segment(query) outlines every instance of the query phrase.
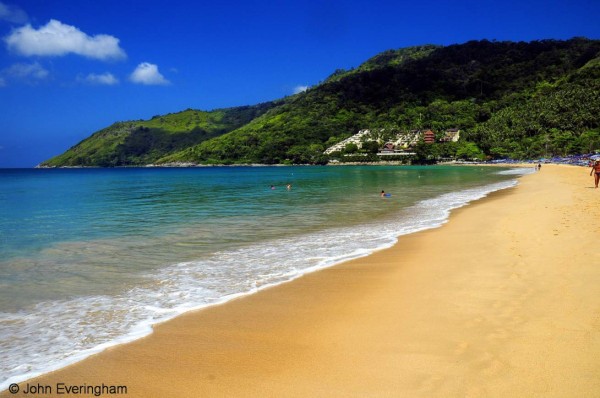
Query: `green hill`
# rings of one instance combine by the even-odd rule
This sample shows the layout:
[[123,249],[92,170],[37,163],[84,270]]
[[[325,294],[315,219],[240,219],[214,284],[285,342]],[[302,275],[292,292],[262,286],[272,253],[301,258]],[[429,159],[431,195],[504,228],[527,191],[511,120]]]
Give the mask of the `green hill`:
[[104,129],[100,130],[62,154],[42,163],[41,166],[97,166],[106,167],[150,164],[167,155],[226,133],[242,126],[277,105],[276,101],[252,106],[247,106],[215,110],[208,112],[190,109],[177,113],[160,116],[155,116],[149,120],[118,122]]
[[210,112],[188,111],[143,122],[119,123],[98,132],[63,154],[43,164],[48,165],[114,165],[181,162],[212,164],[219,163],[324,163],[329,159],[322,154],[325,148],[366,128],[381,129],[390,132],[429,128],[439,133],[448,128],[459,128],[463,132],[461,142],[427,146],[424,156],[455,156],[466,151],[483,156],[520,158],[600,150],[600,41],[576,38],[567,41],[545,40],[526,43],[477,41],[443,47],[430,45],[387,51],[373,57],[351,71],[338,70],[318,85],[304,92],[272,103],[244,108],[246,112],[232,123],[224,115],[240,113],[240,107]]

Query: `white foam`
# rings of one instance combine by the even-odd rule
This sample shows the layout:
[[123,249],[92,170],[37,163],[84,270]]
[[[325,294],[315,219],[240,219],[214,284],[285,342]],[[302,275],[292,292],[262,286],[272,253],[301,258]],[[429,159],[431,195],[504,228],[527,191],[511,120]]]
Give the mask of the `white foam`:
[[0,351],[6,359],[0,367],[1,377],[6,380],[0,384],[0,390],[6,389],[10,384],[20,382],[78,361],[112,346],[132,341],[150,334],[154,324],[165,321],[185,312],[223,303],[297,278],[303,275],[352,259],[366,256],[378,250],[392,246],[403,235],[441,226],[447,220],[451,210],[483,197],[492,192],[514,186],[517,181],[511,180],[446,194],[420,202],[382,223],[378,222],[350,228],[334,228],[298,237],[279,239],[230,251],[218,252],[205,259],[171,265],[148,276],[148,283],[117,296],[95,296],[71,300],[38,303],[29,313],[0,313]]
[[511,169],[500,171],[495,174],[502,175],[513,175],[520,176],[534,173],[536,169],[532,168],[511,168]]

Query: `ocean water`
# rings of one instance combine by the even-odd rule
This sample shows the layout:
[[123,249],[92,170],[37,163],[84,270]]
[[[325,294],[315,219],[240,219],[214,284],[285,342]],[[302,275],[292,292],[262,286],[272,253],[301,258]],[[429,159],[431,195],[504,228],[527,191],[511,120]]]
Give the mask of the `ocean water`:
[[[222,167],[175,169],[141,168],[105,169],[0,169],[0,359],[0,388],[70,364],[111,346],[151,334],[151,326],[190,310],[202,308],[296,278],[307,273],[390,246],[407,234],[442,225],[447,219],[450,211],[497,190],[515,186],[517,177],[532,170],[449,166],[342,166],[334,167]],[[381,189],[392,194],[389,198],[380,198]]]

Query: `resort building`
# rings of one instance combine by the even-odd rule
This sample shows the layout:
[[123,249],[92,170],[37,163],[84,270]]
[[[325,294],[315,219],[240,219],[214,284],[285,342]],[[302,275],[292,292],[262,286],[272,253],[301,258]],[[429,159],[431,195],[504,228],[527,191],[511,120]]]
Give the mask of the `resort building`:
[[407,149],[413,147],[417,144],[421,137],[421,132],[418,130],[414,130],[408,133],[401,133],[397,135],[397,139],[394,143],[397,148]]
[[356,144],[359,149],[361,148],[364,140],[363,138],[371,133],[370,129],[365,129],[358,132],[358,133],[342,141],[328,148],[324,152],[324,154],[330,154],[334,152],[341,151],[349,144]]
[[456,128],[452,128],[454,129],[449,129],[445,131],[444,135],[440,140],[440,142],[456,142],[459,140],[460,136],[460,130]]
[[429,129],[424,132],[423,133],[423,139],[426,144],[433,144],[435,141],[435,133],[431,130]]
[[[379,155],[396,155],[400,154],[404,155],[409,153],[408,150],[415,147],[421,139],[428,144],[432,144],[436,141],[435,134],[430,128],[425,130],[412,130],[409,132],[404,132],[395,134],[395,139],[384,142],[378,154]],[[364,142],[375,141],[382,143],[383,129],[374,132],[369,129],[363,129],[356,134],[326,149],[323,153],[328,155],[335,152],[340,152],[344,150],[348,144],[355,144],[360,150]],[[460,130],[456,128],[445,130],[443,137],[438,141],[443,142],[457,142],[460,137]]]

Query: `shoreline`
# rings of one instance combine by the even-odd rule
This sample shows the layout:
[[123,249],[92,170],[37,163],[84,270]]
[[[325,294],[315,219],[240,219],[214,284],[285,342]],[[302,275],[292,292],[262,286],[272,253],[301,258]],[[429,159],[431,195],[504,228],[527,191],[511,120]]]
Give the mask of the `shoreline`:
[[[182,168],[208,168],[231,167],[292,167],[337,166],[420,166],[487,166],[510,167],[532,167],[540,161],[536,160],[524,160],[505,162],[477,161],[444,161],[431,164],[417,164],[407,163],[401,160],[384,160],[376,162],[331,162],[324,164],[286,164],[282,163],[274,164],[249,163],[229,164],[205,164],[189,162],[180,162],[160,164],[127,165],[119,166],[49,166],[38,164],[30,169],[102,169],[155,168],[175,169]],[[572,163],[543,162],[544,165],[566,165],[582,167],[586,167],[585,165]]]
[[[381,225],[379,228],[379,235],[375,238],[377,245],[365,245],[362,250],[353,252],[354,247],[339,243],[338,248],[338,255],[330,256],[326,261],[324,256],[318,263],[303,261],[293,274],[289,274],[287,278],[265,283],[254,289],[234,292],[207,303],[198,303],[192,306],[186,306],[185,310],[172,312],[169,316],[159,319],[153,319],[138,325],[132,330],[125,329],[122,334],[116,335],[111,339],[103,343],[78,351],[76,355],[53,362],[49,362],[53,366],[47,366],[34,372],[12,376],[0,383],[0,391],[7,388],[13,382],[20,383],[68,367],[109,348],[129,343],[152,334],[154,326],[171,320],[187,312],[198,311],[212,306],[224,304],[228,302],[281,284],[288,283],[309,273],[316,272],[354,259],[361,258],[394,245],[400,237],[426,229],[437,228],[447,222],[450,212],[488,195],[493,192],[514,186],[517,182],[516,177],[521,173],[517,173],[509,180],[483,185],[479,188],[454,191],[430,199],[440,201],[428,215],[412,221],[403,218],[399,219],[401,224],[391,228],[387,233],[382,235]],[[424,202],[418,202],[413,205],[417,212],[422,212],[424,208]],[[351,252],[339,251],[339,247],[344,247]],[[365,231],[368,240],[373,239],[372,235]],[[520,170],[523,168],[515,168],[501,173]],[[462,198],[457,201],[453,194],[458,194]],[[311,238],[307,234],[304,238]],[[339,238],[329,237],[334,240]]]
[[[419,389],[415,390],[414,370],[410,369],[415,351],[390,341],[389,332],[409,347],[420,347],[425,341],[440,346],[449,336],[427,339],[432,317],[443,324],[445,316],[427,303],[445,304],[435,292],[444,286],[439,277],[456,278],[447,268],[462,272],[458,263],[470,261],[449,249],[461,244],[453,235],[456,231],[471,239],[482,238],[473,233],[473,226],[458,222],[466,217],[482,226],[481,214],[489,214],[488,209],[474,218],[472,213],[491,206],[505,206],[523,188],[518,187],[502,190],[452,212],[449,222],[438,228],[403,236],[395,246],[364,257],[346,262],[217,306],[186,314],[156,326],[152,335],[125,345],[116,346],[66,368],[33,379],[29,383],[116,384],[129,386],[128,396],[198,396],[194,392],[211,396],[258,396],[263,384],[281,396],[327,396],[330,391],[345,391],[340,395],[367,394],[377,396],[394,391],[406,391],[409,396],[419,396]],[[429,373],[426,360],[420,372],[437,374],[438,393],[458,393],[442,382],[445,373],[434,366]],[[496,246],[480,241],[473,250],[480,255],[492,253]],[[403,322],[388,319],[391,314],[421,330],[416,334],[402,327]],[[545,175],[544,171],[521,178],[540,191],[530,181]],[[412,381],[406,385],[398,385],[398,377],[404,373]],[[508,332],[509,326],[494,331],[500,341]],[[469,352],[469,343],[459,342],[455,350]],[[174,380],[181,383],[175,391],[163,389]],[[450,260],[450,266],[431,265],[431,257],[444,264]],[[372,383],[378,380],[385,381],[380,392]],[[491,224],[504,222],[494,213]],[[411,303],[424,310],[425,314],[416,313]],[[457,324],[449,321],[447,330],[457,329]],[[498,369],[507,361],[491,361]],[[435,350],[428,355],[440,356],[445,350]],[[384,321],[373,317],[373,313],[387,316]],[[435,383],[431,382],[431,393],[436,393]],[[481,252],[479,245],[485,246],[489,253]],[[573,167],[567,174],[583,170]],[[550,166],[558,172],[562,166]],[[513,327],[522,326],[515,320]],[[430,245],[435,249],[422,250]],[[290,362],[290,356],[299,360]],[[464,284],[456,284],[467,290]],[[464,308],[477,304],[472,302]]]

